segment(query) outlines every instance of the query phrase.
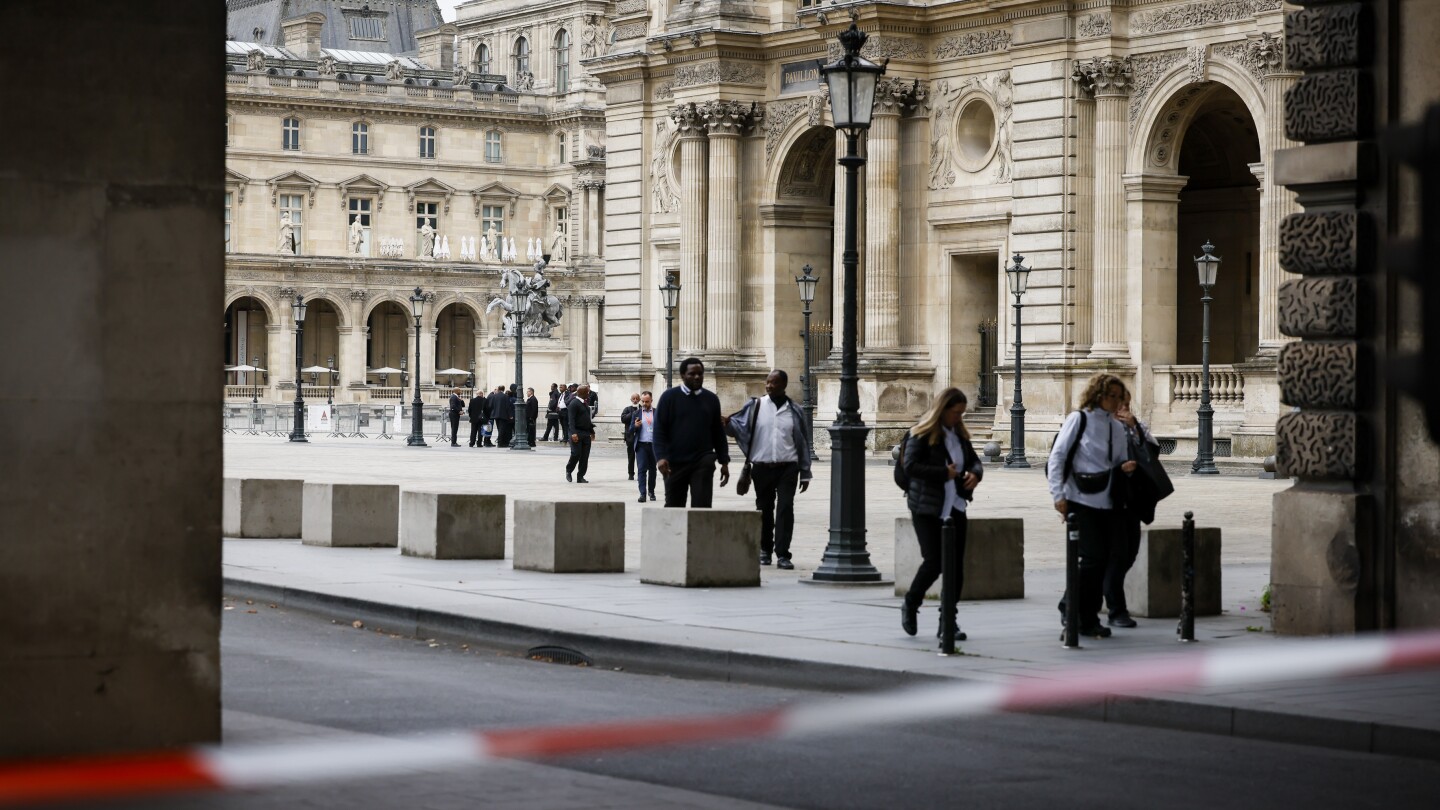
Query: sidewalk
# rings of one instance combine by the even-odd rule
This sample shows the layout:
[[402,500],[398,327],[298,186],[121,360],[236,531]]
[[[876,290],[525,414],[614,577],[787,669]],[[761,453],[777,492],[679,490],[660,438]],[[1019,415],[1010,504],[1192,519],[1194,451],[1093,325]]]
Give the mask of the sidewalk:
[[[1174,619],[1139,619],[1141,627],[1099,640],[1083,640],[1084,650],[1062,650],[1055,602],[1064,582],[1057,520],[1045,514],[1043,481],[1038,473],[991,473],[979,492],[976,516],[1023,516],[1026,521],[1026,599],[961,603],[960,622],[970,637],[957,658],[936,656],[936,610],[922,611],[920,636],[903,635],[893,586],[837,587],[804,583],[823,550],[828,469],[819,464],[811,491],[799,497],[795,572],[764,568],[762,588],[690,590],[639,583],[639,525],[643,510],[659,507],[634,503],[622,456],[596,454],[589,487],[556,482],[564,452],[546,448],[532,454],[462,448],[409,449],[394,444],[336,441],[295,447],[273,440],[227,437],[226,474],[355,481],[384,480],[408,486],[462,483],[516,497],[627,501],[626,574],[558,575],[513,570],[510,561],[440,561],[401,557],[394,549],[328,549],[282,540],[225,540],[226,594],[377,627],[424,637],[449,636],[520,652],[545,643],[577,648],[603,667],[824,689],[882,688],[913,679],[943,677],[984,681],[1010,677],[1053,678],[1072,665],[1178,651]],[[1440,672],[1277,685],[1255,690],[1134,697],[1121,695],[1067,713],[1075,716],[1356,750],[1440,759]],[[1216,514],[1225,533],[1222,615],[1197,620],[1199,642],[1228,648],[1279,644],[1257,602],[1268,577],[1269,497],[1289,482],[1180,479],[1170,510]],[[891,497],[888,468],[868,469],[873,562],[890,575],[893,517],[903,513],[903,499]],[[716,505],[734,508],[743,502],[727,489]]]

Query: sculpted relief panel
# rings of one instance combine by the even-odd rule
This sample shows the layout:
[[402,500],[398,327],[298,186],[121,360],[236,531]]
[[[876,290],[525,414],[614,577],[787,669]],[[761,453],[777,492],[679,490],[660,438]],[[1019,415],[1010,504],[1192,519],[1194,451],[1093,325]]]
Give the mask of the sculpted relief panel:
[[951,60],[960,57],[1008,50],[1011,43],[1011,35],[1009,29],[996,29],[946,38],[935,47],[934,56],[936,60]]
[[969,104],[961,104],[978,95],[991,105],[994,117],[994,157],[988,165],[995,165],[993,182],[1008,182],[1011,176],[1010,145],[1011,140],[1010,125],[1013,108],[1012,88],[1009,70],[963,78],[943,80],[935,84],[931,99],[931,144],[929,188],[933,190],[947,189],[955,184],[961,164],[957,154],[959,118]]

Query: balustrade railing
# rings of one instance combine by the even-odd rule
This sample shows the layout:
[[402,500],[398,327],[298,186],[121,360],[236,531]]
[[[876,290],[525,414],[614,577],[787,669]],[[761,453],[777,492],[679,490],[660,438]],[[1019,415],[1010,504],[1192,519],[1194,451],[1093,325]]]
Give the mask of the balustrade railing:
[[268,86],[275,88],[288,88],[292,86],[292,82],[289,76],[267,76]]
[[[1210,385],[1212,406],[1229,408],[1244,407],[1244,374],[1231,365],[1210,365]],[[1165,365],[1154,367],[1156,374],[1168,376],[1169,380],[1170,402],[1175,403],[1199,403],[1201,397],[1202,379],[1202,368],[1198,365]]]
[[368,388],[370,401],[400,401],[405,398],[407,391],[412,390],[405,387],[398,387],[372,386]]
[[224,388],[224,396],[226,400],[239,401],[239,400],[250,401],[252,398],[257,399],[266,392],[265,386],[235,385],[226,385]]

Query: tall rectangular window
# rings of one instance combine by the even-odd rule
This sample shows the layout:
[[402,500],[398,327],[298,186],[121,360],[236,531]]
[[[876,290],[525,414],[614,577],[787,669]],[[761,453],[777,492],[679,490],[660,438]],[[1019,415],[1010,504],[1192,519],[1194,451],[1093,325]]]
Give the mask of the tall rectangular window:
[[502,148],[501,133],[497,131],[493,130],[487,132],[485,136],[485,162],[498,163],[502,161]]
[[280,194],[278,200],[282,223],[285,214],[289,213],[289,221],[294,233],[294,253],[299,254],[303,253],[303,213],[305,194]]
[[436,157],[436,131],[434,127],[421,127],[419,131],[419,157],[426,158],[432,159]]
[[352,227],[357,221],[360,226],[360,241],[358,255],[365,256],[371,256],[371,239],[373,200],[369,198],[350,197],[348,201],[347,229]]
[[363,155],[369,153],[368,124],[363,122],[357,122],[352,124],[352,154]]
[[568,93],[569,71],[570,37],[567,30],[561,29],[557,34],[555,40],[555,61],[556,93]]
[[282,148],[285,150],[300,150],[300,121],[295,118],[284,118],[282,126]]
[[558,135],[558,162],[562,163],[566,162],[565,143],[566,140],[564,132]]
[[438,230],[438,219],[437,214],[438,204],[434,202],[425,202],[421,201],[416,203],[416,228],[418,230],[428,223],[432,230]]
[[563,233],[568,233],[568,211],[567,207],[561,206],[554,209],[554,213],[557,230]]
[[491,231],[497,234],[503,233],[504,219],[504,205],[483,205],[482,210],[481,232]]
[[224,219],[224,228],[225,250],[227,253],[232,251],[232,214],[233,192],[226,192],[225,196]]

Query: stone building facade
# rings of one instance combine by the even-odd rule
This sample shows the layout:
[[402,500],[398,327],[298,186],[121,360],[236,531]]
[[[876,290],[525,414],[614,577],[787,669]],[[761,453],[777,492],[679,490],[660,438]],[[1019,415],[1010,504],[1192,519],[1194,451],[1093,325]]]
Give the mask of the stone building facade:
[[[533,64],[456,62],[457,27],[441,23],[434,0],[371,4],[360,17],[357,4],[312,2],[308,13],[281,18],[295,4],[230,2],[230,39],[225,43],[226,119],[226,366],[254,365],[266,372],[227,372],[228,398],[290,399],[297,383],[293,297],[302,294],[308,302],[300,367],[332,367],[336,402],[404,400],[401,374],[374,374],[373,369],[414,370],[416,335],[408,298],[418,286],[427,299],[420,325],[420,383],[433,401],[437,385],[461,384],[469,375],[436,379],[435,371],[451,368],[473,373],[474,384],[491,387],[513,381],[513,345],[501,310],[490,305],[502,293],[501,270],[529,268],[532,245],[552,256],[547,277],[565,309],[560,326],[548,334],[526,334],[526,381],[537,389],[583,377],[599,361],[602,343],[604,123],[599,84],[580,80],[556,85],[537,49]],[[331,394],[331,374],[310,373],[300,380],[311,397]],[[579,27],[568,60],[579,75]],[[239,38],[263,33],[261,43]]]

